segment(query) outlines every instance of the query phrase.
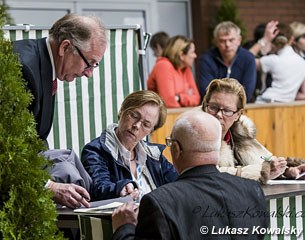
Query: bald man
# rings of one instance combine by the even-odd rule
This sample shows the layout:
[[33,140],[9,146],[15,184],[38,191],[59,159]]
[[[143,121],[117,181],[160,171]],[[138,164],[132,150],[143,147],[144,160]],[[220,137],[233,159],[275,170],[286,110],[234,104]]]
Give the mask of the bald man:
[[173,162],[180,175],[176,182],[167,184],[144,196],[141,201],[139,211],[133,203],[128,203],[115,210],[112,217],[114,233],[113,239],[203,239],[263,239],[263,232],[268,227],[269,219],[265,204],[264,195],[258,183],[254,181],[219,172],[216,166],[218,161],[221,141],[221,127],[218,120],[207,113],[196,111],[184,112],[176,121],[172,131],[171,137],[166,140],[167,145],[170,146]]

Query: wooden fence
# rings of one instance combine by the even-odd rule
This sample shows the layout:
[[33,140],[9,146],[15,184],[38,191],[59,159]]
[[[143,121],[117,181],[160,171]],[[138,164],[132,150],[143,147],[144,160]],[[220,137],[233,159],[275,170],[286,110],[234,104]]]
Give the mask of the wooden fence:
[[[280,103],[258,104],[247,104],[244,114],[251,118],[254,122],[257,128],[257,140],[276,156],[291,156],[305,158],[305,101],[297,101],[290,103]],[[164,143],[165,137],[170,135],[172,127],[176,118],[183,112],[193,109],[191,108],[178,108],[176,109],[168,109],[168,114],[166,122],[164,126],[151,134],[151,142]],[[171,160],[170,152],[168,148],[166,148],[164,153],[167,158]]]

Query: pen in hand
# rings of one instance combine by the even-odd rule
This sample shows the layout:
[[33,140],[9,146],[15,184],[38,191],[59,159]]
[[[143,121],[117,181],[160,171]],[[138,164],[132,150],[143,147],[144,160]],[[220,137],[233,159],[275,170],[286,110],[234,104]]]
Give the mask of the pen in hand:
[[273,155],[272,155],[269,157],[260,156],[260,158],[264,160],[265,161],[270,161]]

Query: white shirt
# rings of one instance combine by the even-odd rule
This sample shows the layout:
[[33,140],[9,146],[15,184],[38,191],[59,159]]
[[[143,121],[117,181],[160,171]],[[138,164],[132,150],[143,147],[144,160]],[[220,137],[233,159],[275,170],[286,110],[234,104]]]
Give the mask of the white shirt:
[[[135,148],[137,155],[137,163],[139,166],[139,170],[137,178],[135,177],[131,171],[130,171],[133,179],[137,184],[141,196],[150,192],[157,187],[153,183],[151,175],[146,165],[147,154],[143,147],[140,143],[138,143]],[[122,158],[124,165],[128,167],[130,169],[131,152],[125,148],[118,138],[115,132],[115,128],[116,129],[118,125],[116,124],[112,124],[107,127],[108,132],[111,134],[112,141],[115,141],[115,143]],[[110,150],[111,148],[112,147],[106,144],[109,148]],[[108,135],[108,140],[110,140],[110,135]]]
[[272,101],[285,102],[289,102],[294,101],[297,93],[301,85],[305,79],[305,61],[295,52],[291,46],[288,45],[279,51],[277,55],[273,54],[265,56],[263,56],[260,60],[262,71],[266,73],[270,72],[272,76],[272,85],[263,93],[261,97],[265,99],[269,99]]
[[49,40],[49,37],[46,38],[46,43],[48,51],[50,58],[51,61],[53,74],[52,79],[54,80],[56,79],[55,68],[53,56]]

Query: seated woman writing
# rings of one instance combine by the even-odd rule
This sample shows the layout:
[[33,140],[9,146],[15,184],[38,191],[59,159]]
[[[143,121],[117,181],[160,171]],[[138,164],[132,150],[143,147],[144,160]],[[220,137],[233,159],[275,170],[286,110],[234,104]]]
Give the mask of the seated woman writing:
[[[256,180],[265,183],[270,179],[274,179],[283,176],[291,178],[295,178],[303,171],[303,167],[297,165],[300,165],[299,159],[295,159],[272,156],[270,152],[255,139],[256,135],[256,129],[254,124],[249,118],[242,114],[246,104],[246,95],[243,86],[236,80],[232,78],[225,78],[223,79],[214,79],[207,88],[206,94],[203,100],[202,106],[202,110],[214,116],[220,121],[222,128],[222,140],[219,166],[221,171],[230,173],[239,176]],[[290,167],[287,167],[287,161]]]
[[145,90],[132,93],[126,97],[122,104],[118,114],[119,123],[108,126],[106,130],[102,132],[101,136],[93,140],[84,147],[81,158],[83,164],[92,179],[91,196],[93,200],[97,200],[115,198],[131,194],[135,199],[139,193],[140,197],[145,194],[164,184],[176,180],[178,175],[172,164],[168,162],[162,153],[165,147],[164,145],[148,143],[142,139],[158,128],[162,127],[166,119],[167,111],[163,101],[160,96],[152,91]]

